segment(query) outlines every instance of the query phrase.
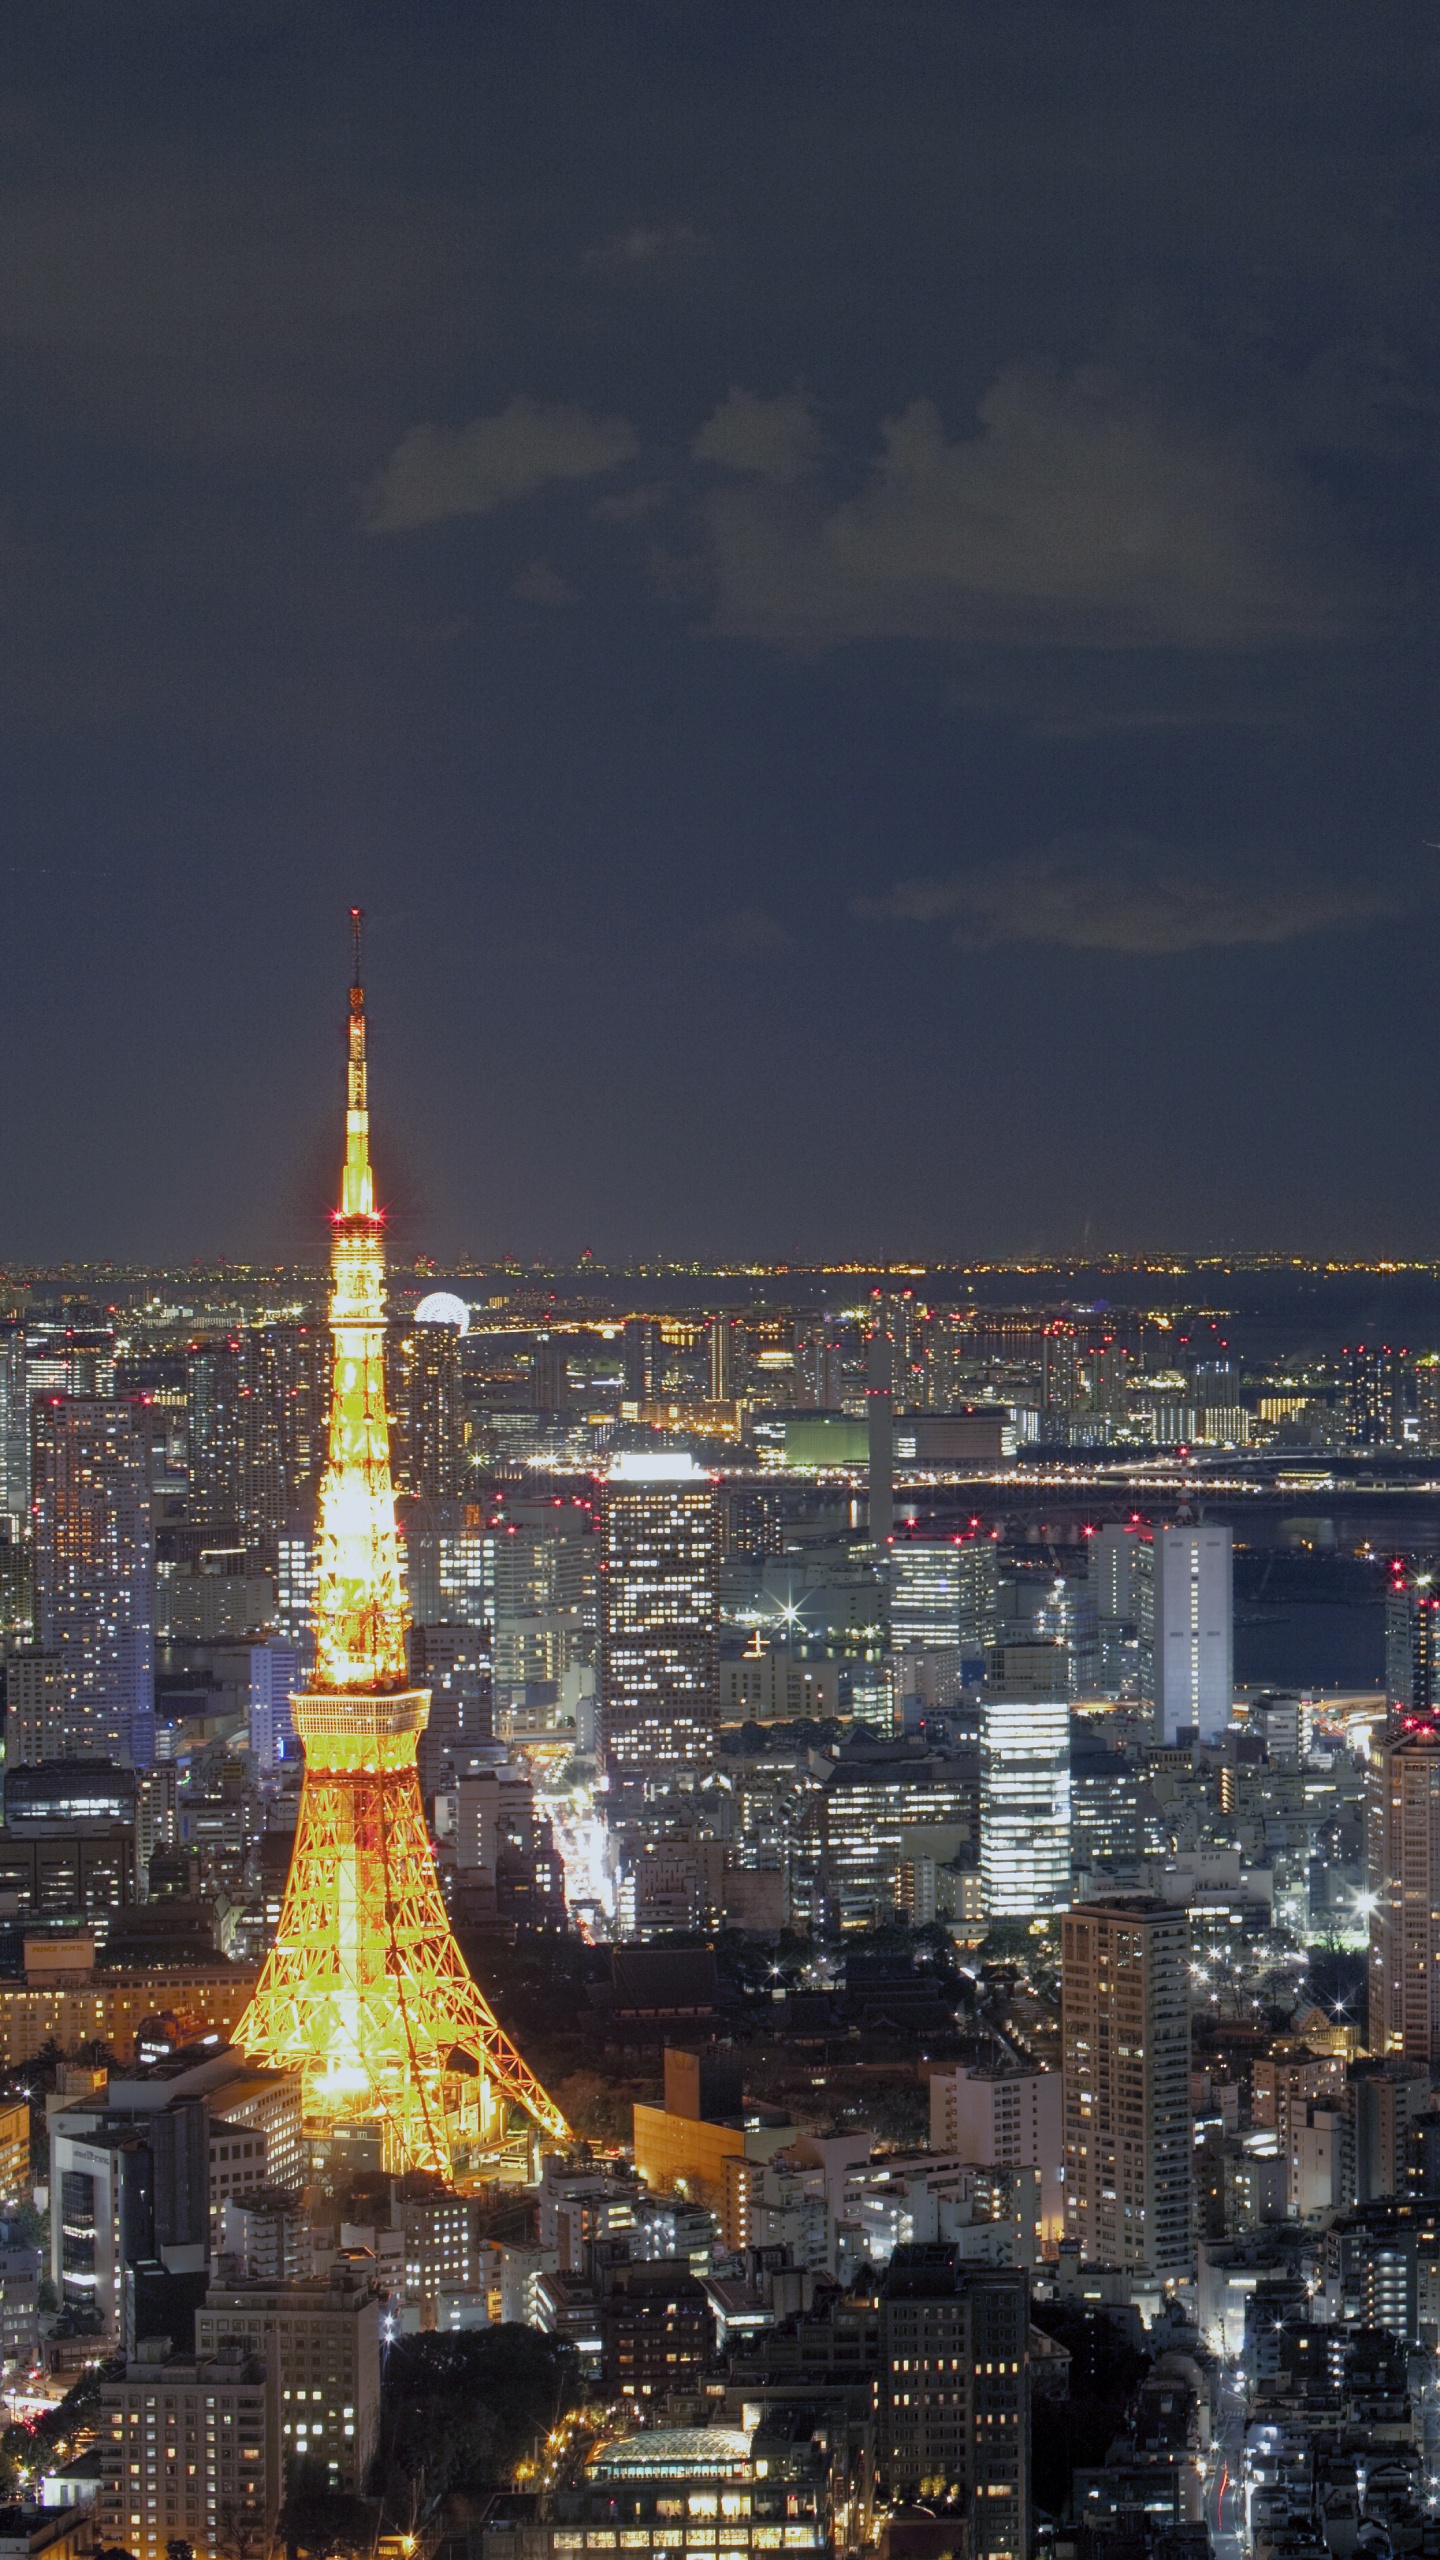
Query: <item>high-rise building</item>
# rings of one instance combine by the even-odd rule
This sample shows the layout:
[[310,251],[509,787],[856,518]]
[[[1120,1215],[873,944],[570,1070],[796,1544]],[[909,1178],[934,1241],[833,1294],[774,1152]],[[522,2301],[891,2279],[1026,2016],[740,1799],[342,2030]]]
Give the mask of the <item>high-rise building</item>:
[[286,1763],[294,1763],[298,1756],[290,1701],[300,1679],[296,1647],[279,1639],[269,1639],[249,1645],[248,1743],[261,1778],[273,1778]]
[[1048,2235],[1059,2239],[1063,2212],[1063,2080],[1060,2072],[1006,2061],[995,2065],[957,2065],[954,2070],[933,2071],[930,2080],[930,2138],[932,2151],[997,2168],[1032,2168],[1040,2171],[1042,2219]]
[[380,2304],[371,2265],[341,2260],[322,2277],[283,2284],[250,2283],[210,2287],[194,2323],[198,2353],[218,2356],[242,2346],[264,2358],[283,2461],[302,2459],[316,2463],[332,2489],[362,2491],[375,2445],[379,2414]]
[[1063,1909],[1070,1898],[1070,1707],[1065,1696],[1023,1700],[987,1697],[981,1714],[981,1872],[985,1912],[992,1917],[1027,1917]]
[[442,1500],[459,1492],[463,1461],[463,1429],[460,1334],[455,1322],[427,1320],[413,1322],[393,1337],[390,1347],[390,1386],[395,1485],[400,1492]]
[[938,1539],[897,1537],[889,1557],[891,1647],[957,1649],[963,1659],[980,1658],[995,1640],[998,1626],[998,1588],[996,1546],[992,1537],[973,1534]]
[[1387,1346],[1360,1346],[1342,1352],[1342,1413],[1346,1440],[1351,1446],[1377,1448],[1397,1446],[1404,1437],[1403,1424],[1413,1376],[1407,1352]]
[[625,1320],[623,1332],[624,1396],[629,1402],[650,1402],[660,1395],[664,1382],[665,1345],[659,1319],[637,1316]]
[[365,1017],[356,911],[356,968],[349,1001],[345,1161],[332,1234],[333,1377],[327,1462],[319,1499],[312,1683],[292,1701],[295,1732],[304,1747],[304,1776],[294,1849],[278,1933],[236,2040],[251,2059],[301,2076],[309,2119],[328,2129],[378,2123],[385,2167],[453,2176],[458,2154],[476,2172],[530,2148],[539,2129],[565,2142],[566,2123],[504,2035],[467,1968],[449,1928],[421,1800],[416,1754],[430,1699],[409,1684],[408,1621],[391,1478],[384,1374],[385,1220],[376,1203],[370,1159]]
[[714,1481],[691,1458],[672,1453],[620,1453],[605,1484],[602,1517],[599,1739],[604,1770],[613,1785],[667,1785],[706,1774],[714,1765],[719,1715],[718,1616],[718,1510]]
[[1202,1741],[1214,1741],[1229,1723],[1233,1699],[1233,1537],[1228,1524],[1203,1520],[1156,1527],[1152,1539],[1142,1544],[1135,1556],[1136,1603],[1141,1694],[1153,1707],[1156,1739],[1169,1743],[1184,1729],[1195,1730]]
[[866,1409],[868,1465],[868,1525],[871,1542],[878,1548],[892,1535],[894,1520],[894,1435],[896,1342],[887,1303],[877,1294],[866,1353]]
[[708,1340],[709,1358],[709,1390],[712,1401],[730,1401],[735,1395],[735,1370],[732,1320],[727,1316],[718,1312],[710,1319]]
[[144,2560],[165,2560],[178,2544],[206,2553],[263,2551],[270,2541],[282,2486],[280,2454],[272,2433],[272,2395],[264,2364],[239,2341],[220,2357],[171,2355],[168,2337],[145,2340],[119,2371],[110,2372],[101,2388],[101,2480],[97,2503],[103,2540]]
[[244,1428],[242,1411],[243,1375],[239,1337],[197,1341],[188,1351],[186,1363],[186,1415],[191,1518],[204,1525],[238,1535],[244,1507]]
[[1088,1571],[1096,1608],[1101,1693],[1111,1697],[1134,1696],[1139,1676],[1139,1645],[1137,1619],[1137,1556],[1145,1542],[1138,1522],[1106,1523],[1089,1544]]
[[45,1397],[34,1407],[35,1557],[38,1638],[43,1651],[63,1654],[69,1693],[63,1725],[63,1751],[78,1756],[111,1756],[145,1768],[154,1758],[153,1555],[151,1516],[143,1453],[127,1406],[110,1400]]
[[29,1517],[31,1494],[30,1469],[30,1414],[27,1375],[27,1339],[23,1323],[0,1322],[0,1513],[8,1520],[10,1534],[16,1538]]
[[297,1508],[313,1505],[324,1455],[329,1393],[328,1338],[322,1326],[297,1322],[278,1322],[192,1344],[186,1361],[186,1416],[191,1518],[258,1549],[272,1568],[286,1521]]
[[1428,1718],[1440,1703],[1440,1591],[1430,1573],[1414,1574],[1398,1559],[1391,1567],[1385,1606],[1385,1660],[1387,1700],[1393,1710]]
[[881,2284],[880,2456],[886,2489],[895,2504],[918,2495],[942,2498],[965,2521],[967,2550],[978,2560],[1023,2560],[1029,2548],[1029,2279],[1027,2271],[967,2265],[952,2245],[940,2243],[903,2244],[894,2251]]
[[1427,2064],[1440,2062],[1440,1724],[1422,1708],[1397,1714],[1369,1762],[1367,1804],[1367,1860],[1370,1914],[1368,2035],[1371,2054]]
[[10,1652],[6,1665],[6,1707],[5,1756],[7,1769],[35,1765],[61,1758],[67,1735],[70,1682],[65,1654],[31,1647]]
[[542,1413],[559,1414],[568,1410],[571,1400],[570,1380],[565,1339],[559,1336],[543,1335],[536,1341],[531,1360],[532,1390],[535,1409]]
[[1194,2265],[1193,2141],[1190,2108],[1190,1946],[1185,1910],[1137,1897],[1076,1907],[1062,1920],[1062,2000],[1066,2221],[1086,2263],[1145,2268],[1158,2277],[1184,2276]]
[[328,1334],[321,1324],[279,1322],[252,1329],[240,1338],[241,1431],[240,1525],[248,1543],[258,1548],[270,1566],[274,1564],[283,1527],[294,1510],[315,1500],[324,1461],[330,1388]]

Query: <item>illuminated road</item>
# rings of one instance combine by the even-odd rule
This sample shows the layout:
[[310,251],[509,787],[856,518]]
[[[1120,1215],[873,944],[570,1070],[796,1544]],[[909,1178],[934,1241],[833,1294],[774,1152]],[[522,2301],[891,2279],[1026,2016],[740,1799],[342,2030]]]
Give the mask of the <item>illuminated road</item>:
[[1227,2377],[1219,2379],[1215,2403],[1213,2468],[1206,2500],[1206,2521],[1209,2529],[1214,2560],[1243,2560],[1245,2549],[1244,2451],[1246,2398],[1244,2385]]

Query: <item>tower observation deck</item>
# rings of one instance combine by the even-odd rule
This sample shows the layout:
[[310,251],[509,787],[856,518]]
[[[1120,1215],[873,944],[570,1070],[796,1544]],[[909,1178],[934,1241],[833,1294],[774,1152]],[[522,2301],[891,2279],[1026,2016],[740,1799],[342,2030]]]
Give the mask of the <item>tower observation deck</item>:
[[361,979],[360,910],[352,910],[356,954],[349,998],[345,1154],[339,1206],[332,1214],[332,1392],[327,1459],[319,1501],[314,1685],[292,1703],[306,1762],[295,1843],[277,1936],[235,2040],[254,2062],[302,2073],[306,2121],[319,2136],[341,2125],[376,2123],[386,2169],[480,2178],[520,2164],[539,2134],[567,2144],[566,2122],[501,2029],[456,1946],[443,1903],[419,1788],[415,1746],[428,1716],[429,1694],[407,1680],[407,1612],[394,1508],[384,1376],[385,1228],[370,1167],[365,1003]]

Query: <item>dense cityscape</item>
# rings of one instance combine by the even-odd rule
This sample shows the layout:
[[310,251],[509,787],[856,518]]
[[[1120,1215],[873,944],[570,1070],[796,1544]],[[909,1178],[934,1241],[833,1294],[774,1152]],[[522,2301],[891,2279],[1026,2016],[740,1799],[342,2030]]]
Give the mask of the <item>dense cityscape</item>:
[[[597,2547],[985,2556],[1428,2551],[1440,2542],[1440,1646],[1440,1345],[1332,1344],[1315,1294],[1440,1296],[1434,1272],[1110,1268],[1103,1298],[1060,1271],[391,1273],[370,1164],[367,1023],[358,910],[330,1285],[317,1273],[6,1273],[0,1345],[5,1743],[0,1905],[5,2458],[26,2553],[101,2548],[137,2559],[393,2548],[530,2560]],[[1292,1655],[1289,1678],[1243,1677],[1251,1627]],[[1260,1357],[1243,1340],[1257,1276],[1268,1286]]]

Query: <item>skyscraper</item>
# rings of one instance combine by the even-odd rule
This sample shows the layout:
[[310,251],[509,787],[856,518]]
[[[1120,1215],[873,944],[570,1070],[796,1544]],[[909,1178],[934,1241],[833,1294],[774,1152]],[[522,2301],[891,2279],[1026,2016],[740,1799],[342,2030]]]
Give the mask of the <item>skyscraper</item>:
[[0,1322],[0,1515],[7,1515],[12,1535],[18,1536],[29,1516],[31,1496],[30,1471],[30,1425],[27,1377],[27,1340],[23,1323]]
[[1407,1352],[1387,1346],[1361,1346],[1343,1351],[1343,1417],[1346,1441],[1353,1446],[1375,1448],[1397,1446],[1402,1439],[1408,1389],[1413,1393],[1413,1376]]
[[1070,1895],[1070,1707],[1064,1696],[1024,1701],[990,1698],[983,1705],[981,1727],[981,1867],[984,1908],[989,1917],[1029,1917],[1063,1909]]
[[140,1768],[149,1766],[154,1757],[153,1543],[144,1454],[127,1405],[107,1400],[47,1397],[37,1401],[34,1420],[35,1548],[38,1641],[41,1649],[64,1657],[67,1697],[62,1720],[65,1756],[118,1758]]
[[1387,1698],[1391,1708],[1418,1717],[1430,1717],[1440,1699],[1440,1594],[1430,1573],[1414,1575],[1399,1560],[1391,1566],[1385,1606],[1385,1661]]
[[1368,2037],[1371,2054],[1429,2064],[1440,2061],[1440,1729],[1430,1711],[1398,1713],[1369,1762],[1367,1803],[1367,1870],[1372,1906],[1370,1920]]
[[394,1442],[394,1476],[397,1490],[438,1499],[457,1495],[461,1479],[463,1446],[460,1333],[449,1321],[414,1321],[392,1338],[391,1423]]
[[872,1329],[867,1343],[866,1398],[868,1453],[868,1525],[871,1542],[877,1547],[892,1534],[894,1518],[894,1431],[896,1343],[886,1302],[876,1294]]
[[277,1559],[280,1535],[292,1512],[315,1501],[324,1462],[330,1393],[330,1345],[327,1330],[320,1324],[280,1322],[254,1328],[240,1338],[241,1464],[240,1524],[247,1542],[258,1548],[272,1570]]
[[670,1784],[713,1768],[718,1720],[718,1508],[714,1481],[686,1455],[619,1453],[603,1490],[601,1574],[600,1746],[604,1769],[612,1784]]
[[998,1624],[998,1585],[995,1541],[990,1536],[971,1535],[940,1538],[897,1538],[889,1556],[891,1642],[894,1648],[957,1648],[963,1657],[980,1656],[995,1642]]
[[216,1532],[256,1547],[273,1570],[284,1525],[295,1509],[313,1504],[323,1463],[329,1399],[329,1343],[323,1326],[279,1321],[232,1336],[199,1341],[191,1346],[185,1367],[191,1517]]
[[419,1789],[416,1741],[428,1718],[428,1692],[410,1687],[405,1600],[391,1478],[384,1378],[384,1213],[377,1208],[370,1160],[366,1038],[357,910],[355,968],[349,1002],[345,1156],[339,1206],[333,1218],[331,1327],[334,1347],[328,1458],[320,1493],[313,1685],[293,1700],[293,1725],[306,1759],[292,1861],[276,1941],[235,2039],[253,2060],[302,2074],[306,2115],[323,2126],[377,2124],[386,2168],[451,2176],[457,2166],[494,2169],[506,2152],[531,2146],[538,2128],[564,2142],[566,2124],[501,2030],[463,1962],[446,1917]]
[[1190,2110],[1190,1948],[1185,1910],[1138,1898],[1075,1907],[1062,1921],[1062,2006],[1066,2219],[1084,2262],[1145,2268],[1158,2277],[1182,2276],[1194,2268],[1192,2138]]
[[664,1344],[661,1326],[657,1319],[637,1316],[625,1320],[623,1332],[624,1392],[627,1402],[648,1402],[659,1396],[663,1385]]
[[1233,1537],[1228,1524],[1204,1520],[1156,1527],[1152,1539],[1138,1549],[1134,1562],[1141,1693],[1153,1706],[1156,1738],[1171,1743],[1182,1729],[1194,1728],[1205,1742],[1216,1739],[1229,1723],[1233,1699]]
[[186,1356],[186,1395],[190,1514],[195,1521],[233,1536],[240,1531],[244,1504],[244,1435],[242,1417],[243,1379],[239,1336],[196,1341]]

